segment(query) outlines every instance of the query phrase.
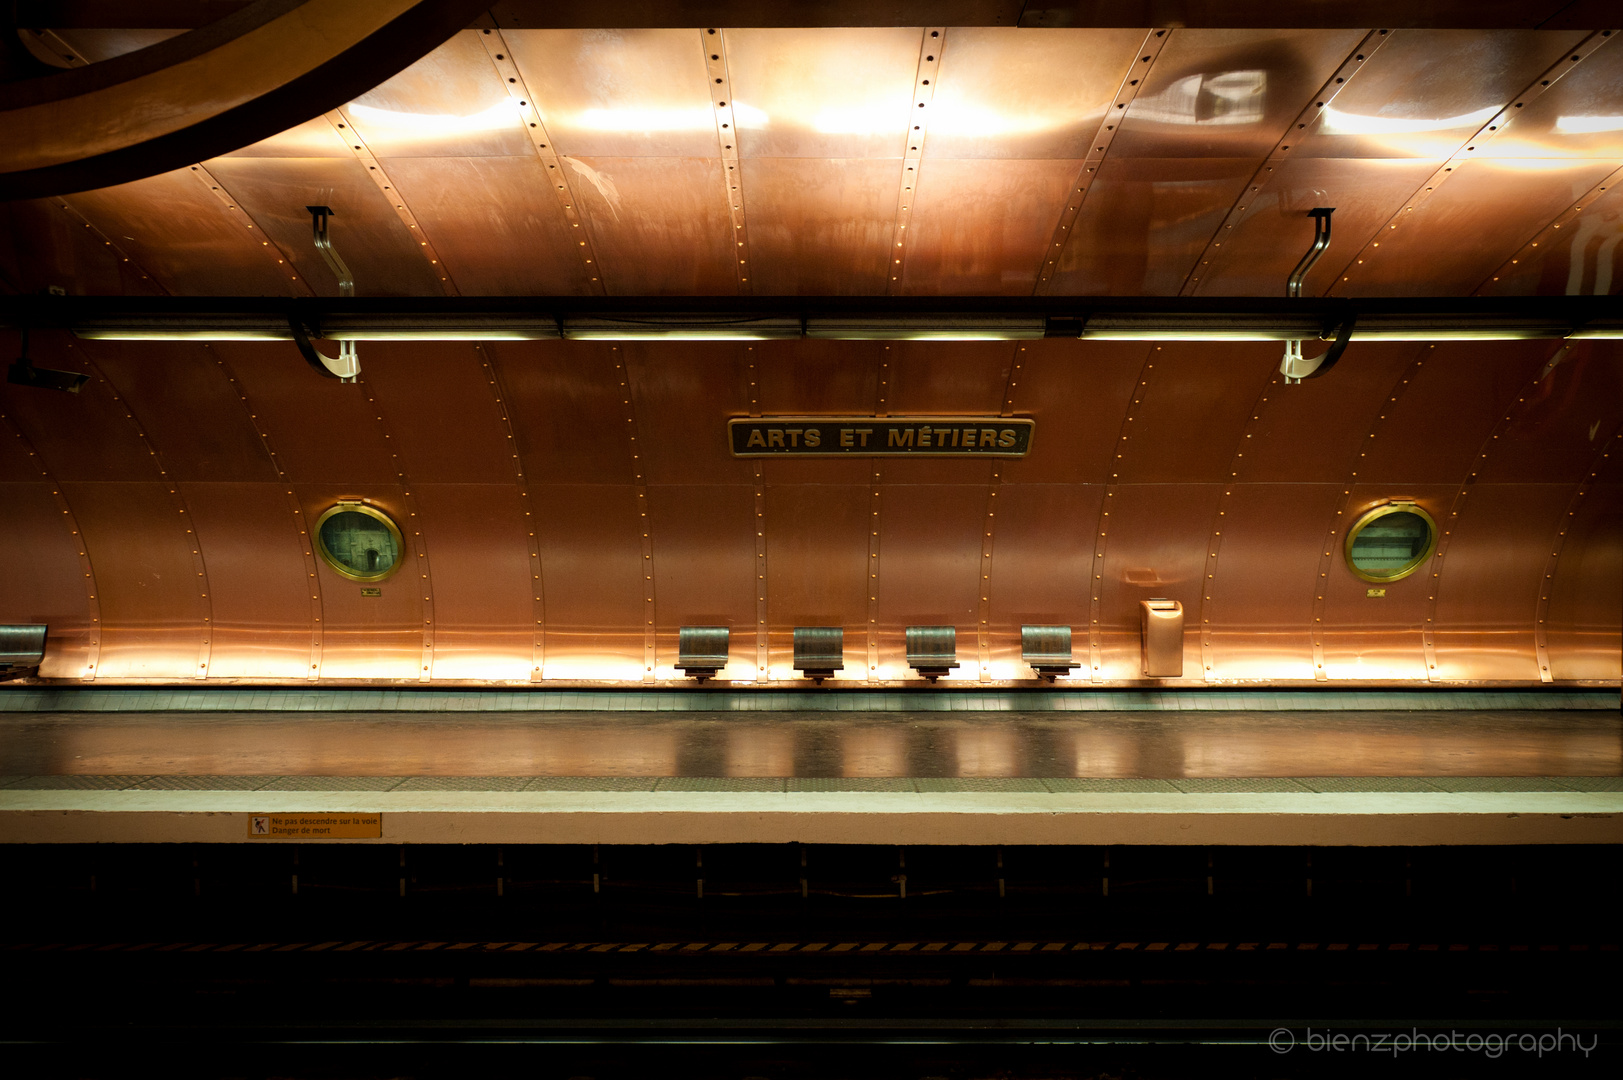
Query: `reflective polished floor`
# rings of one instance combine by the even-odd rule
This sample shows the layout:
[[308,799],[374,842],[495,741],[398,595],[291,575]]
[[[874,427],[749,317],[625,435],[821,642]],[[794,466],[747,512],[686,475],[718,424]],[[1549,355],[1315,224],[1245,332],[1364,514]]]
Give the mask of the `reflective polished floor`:
[[0,716],[0,774],[7,776],[204,776],[768,778],[975,778],[1470,777],[1615,777],[1623,774],[1623,721],[1616,710],[1505,710],[1484,711],[1275,711],[1043,714],[954,712],[814,713],[461,712],[423,713],[284,712],[18,713]]

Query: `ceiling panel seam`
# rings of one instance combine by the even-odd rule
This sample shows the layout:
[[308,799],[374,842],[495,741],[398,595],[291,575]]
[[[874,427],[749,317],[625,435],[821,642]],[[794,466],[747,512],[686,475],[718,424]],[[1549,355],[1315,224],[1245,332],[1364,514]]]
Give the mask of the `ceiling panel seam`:
[[[1535,611],[1534,637],[1537,660],[1540,666],[1540,679],[1543,684],[1553,682],[1548,637],[1548,618],[1550,597],[1554,590],[1554,577],[1558,570],[1558,564],[1571,523],[1596,480],[1603,462],[1623,432],[1623,426],[1619,426],[1599,447],[1591,461],[1585,476],[1576,487],[1562,518],[1556,536],[1552,538],[1548,557],[1540,583],[1539,598]],[[1547,364],[1540,377],[1547,377],[1551,369]]]
[[734,110],[725,34],[721,28],[708,28],[699,34],[699,43],[703,51],[722,168],[721,175],[732,228],[729,249],[739,293],[748,294],[753,292],[748,223],[739,150],[739,140]]
[[1458,167],[1478,156],[1476,152],[1512,123],[1519,110],[1555,85],[1578,64],[1604,45],[1613,35],[1613,30],[1598,30],[1590,34],[1537,77],[1458,147],[1365,242],[1318,295],[1328,295],[1340,284],[1349,282],[1355,267],[1363,264],[1380,245],[1381,239],[1400,227],[1407,216],[1433,195],[1454,174]]
[[527,548],[532,580],[532,619],[531,634],[533,638],[530,679],[536,682],[542,681],[545,664],[546,626],[546,593],[544,571],[536,532],[538,524],[522,454],[511,417],[508,393],[498,371],[493,346],[475,345],[509,446],[525,522]]
[[892,260],[886,288],[887,296],[902,292],[908,250],[906,240],[922,168],[922,159],[943,50],[946,43],[947,27],[936,26],[923,28],[915,79],[909,128],[906,134],[906,146],[899,179],[889,254]]
[[[1622,165],[1592,187],[1537,232],[1473,291],[1472,296],[1486,294],[1493,283],[1514,273],[1510,268],[1532,260],[1534,248],[1549,244],[1560,229],[1580,220],[1579,216],[1586,205],[1590,205],[1605,192],[1623,182]],[[1611,292],[1612,269],[1612,253],[1608,251],[1605,258],[1597,250],[1593,295],[1607,295]],[[1583,295],[1583,281],[1587,275],[1587,257],[1581,262],[1573,259],[1570,264],[1566,295]],[[1580,240],[1573,240],[1574,255],[1580,251]],[[1599,219],[1591,218],[1582,221],[1593,220],[1600,224]],[[1578,232],[1583,231],[1581,221]],[[1616,240],[1611,245],[1615,251]]]
[[[1113,447],[1113,453],[1107,464],[1109,478],[1104,480],[1105,489],[1096,523],[1093,557],[1086,569],[1090,596],[1088,633],[1090,680],[1096,685],[1105,681],[1101,673],[1103,642],[1101,625],[1102,611],[1102,576],[1110,523],[1104,519],[1110,516],[1111,501],[1119,488],[1119,463],[1137,405],[1141,403],[1145,393],[1156,352],[1162,351],[1158,345],[1148,348]],[[1079,482],[1087,482],[1083,476]]]
[[1290,157],[1291,146],[1298,141],[1297,133],[1305,130],[1349,84],[1370,57],[1392,37],[1387,29],[1377,29],[1369,32],[1348,55],[1281,136],[1243,188],[1220,223],[1196,262],[1187,274],[1179,295],[1194,295],[1202,278],[1210,278],[1209,265],[1218,259],[1224,238],[1244,221],[1244,213]]
[[259,237],[268,237],[258,241],[258,248],[265,258],[275,261],[274,271],[278,279],[286,279],[297,284],[285,287],[296,295],[313,296],[314,292],[307,279],[301,277],[293,270],[291,256],[280,245],[269,239],[269,234],[230,191],[220,179],[210,172],[203,162],[189,167],[189,174],[210,191],[225,207],[232,222],[243,226],[245,230],[254,230],[255,234],[250,243]]
[[525,124],[528,141],[542,166],[548,184],[566,221],[573,248],[587,281],[587,292],[594,295],[606,294],[605,275],[596,254],[591,232],[579,211],[579,205],[534,96],[515,61],[512,53],[499,29],[482,29],[480,39],[510,99],[516,103],[521,123]]
[[[382,164],[372,152],[342,106],[324,116],[382,194],[406,228],[415,248],[428,263],[433,276],[439,281],[443,292],[449,296],[457,296],[459,292],[450,273],[412,211],[405,197],[387,174]],[[342,211],[334,207],[334,216],[341,216]]]
[[1095,181],[1122,122],[1147,79],[1157,57],[1172,36],[1173,30],[1162,28],[1149,30],[1131,62],[1085,153],[1081,168],[1069,188],[1066,202],[1048,243],[1032,294],[1043,295],[1062,260],[1065,248],[1083,204]]
[[172,290],[137,261],[124,249],[93,223],[80,211],[60,196],[56,201],[62,210],[67,212],[77,220],[83,228],[87,229],[107,247],[111,249],[122,262],[129,264],[142,280],[151,282],[164,295],[174,295]]

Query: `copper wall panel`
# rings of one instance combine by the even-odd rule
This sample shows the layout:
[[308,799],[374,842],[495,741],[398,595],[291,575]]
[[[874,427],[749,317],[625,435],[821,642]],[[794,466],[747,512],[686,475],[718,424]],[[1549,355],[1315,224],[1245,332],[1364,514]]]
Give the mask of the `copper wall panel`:
[[1012,677],[1025,678],[1031,674],[1018,666],[1020,627],[1025,624],[1070,625],[1073,629],[1073,650],[1084,666],[1079,672],[1085,679],[1089,616],[1093,579],[1093,540],[1105,494],[1102,485],[1077,483],[1003,483],[999,484],[991,563],[989,628],[1000,654],[993,663],[1014,663]]
[[1109,153],[1129,158],[1252,157],[1261,160],[1364,35],[1362,30],[1314,31],[1292,30],[1174,30],[1155,60],[1137,96],[1125,114]]
[[870,158],[901,159],[915,110],[912,99],[923,37],[919,28],[726,29],[728,70],[741,137],[738,148],[747,157],[790,157],[838,159]]
[[749,482],[727,485],[673,484],[649,485],[647,496],[655,592],[658,670],[661,678],[681,677],[676,671],[678,628],[684,625],[721,625],[731,627],[730,664],[717,677],[753,680],[758,675],[755,663],[757,575],[756,520],[753,486]]
[[205,165],[236,197],[268,237],[290,259],[291,271],[302,276],[318,296],[337,296],[337,282],[314,247],[308,205],[325,204],[334,210],[329,236],[354,275],[357,296],[441,296],[440,283],[429,262],[417,253],[418,242],[367,175],[366,168],[353,158],[316,157],[278,158],[233,155],[210,160]]
[[[1331,376],[1287,386],[1276,376],[1267,386],[1265,403],[1260,401],[1235,470],[1241,483],[1290,483],[1335,482],[1360,467],[1355,463],[1374,430],[1380,438],[1405,432],[1380,426],[1403,387],[1401,379],[1416,355],[1426,347],[1415,343],[1367,343],[1351,344]],[[1265,353],[1280,346],[1249,346]],[[1310,354],[1323,346],[1306,345]]]
[[1293,146],[1292,152],[1314,157],[1409,158],[1445,159],[1455,152],[1501,108],[1586,35],[1569,31],[1393,30],[1388,38]]
[[1170,343],[1155,349],[1145,368],[1140,399],[1129,406],[1131,419],[1122,429],[1123,441],[1117,451],[1119,458],[1111,469],[1111,479],[1124,483],[1169,482],[1229,482],[1235,450],[1241,450],[1242,431],[1250,416],[1249,409],[1265,394],[1279,362],[1272,344],[1222,342]]
[[194,534],[189,523],[172,502],[169,483],[81,482],[61,485],[81,529],[96,577],[101,620],[99,678],[191,679],[196,673],[207,624],[208,600],[202,596],[206,587],[193,567]]
[[87,342],[75,346],[91,357],[140,424],[169,479],[179,481],[275,481],[276,469],[212,345],[180,342]]
[[429,54],[344,107],[344,115],[379,158],[534,156],[526,129],[476,30],[461,31]]
[[1553,679],[1617,679],[1623,676],[1623,634],[1619,617],[1620,598],[1623,594],[1623,487],[1616,482],[1594,485],[1566,511],[1565,536],[1555,537],[1561,544],[1553,578],[1547,581],[1549,601],[1545,617],[1550,673]]
[[1528,344],[1527,351],[1536,360],[1541,353],[1553,360],[1565,349],[1557,365],[1540,379],[1541,369],[1523,383],[1514,408],[1485,460],[1477,468],[1479,483],[1577,483],[1589,474],[1597,455],[1623,421],[1623,342],[1606,341],[1580,341],[1569,343],[1547,341]]
[[886,350],[881,363],[886,409],[890,415],[997,415],[1001,410],[1011,377],[1011,368],[1022,346],[1006,342],[898,342]]
[[1618,86],[1623,84],[1623,53],[1614,42],[1593,52],[1544,93],[1516,111],[1511,123],[1479,153],[1495,158],[1562,158],[1623,159],[1623,123],[1618,123]]
[[[1358,296],[1469,295],[1547,223],[1618,167],[1616,162],[1558,160],[1539,162],[1480,160],[1457,165],[1449,182],[1407,214],[1400,228],[1386,231],[1378,249],[1372,248],[1346,272],[1350,280],[1336,284],[1337,294]],[[1414,273],[1418,265],[1426,267],[1423,278]]]
[[539,483],[530,488],[540,544],[546,603],[544,678],[638,681],[646,674],[643,663],[646,610],[638,494],[636,487],[609,484]]
[[79,547],[52,492],[60,489],[48,482],[0,482],[0,623],[45,623],[48,627],[46,658],[40,669],[41,677],[76,679],[85,676],[91,641],[97,630],[88,609],[86,585],[78,556]]
[[1547,342],[1485,341],[1444,343],[1425,347],[1424,361],[1385,412],[1385,424],[1370,437],[1354,466],[1359,482],[1402,486],[1417,483],[1459,483],[1478,465],[1478,455],[1486,449],[1490,461],[1503,453],[1485,445],[1518,397],[1523,396],[1547,354]]
[[516,450],[501,417],[503,413],[485,366],[485,349],[466,342],[394,343],[365,369],[365,386],[385,424],[401,471],[415,483],[476,483],[512,486],[516,472]]
[[1089,144],[1148,31],[1144,29],[1065,29],[1036,34],[1014,27],[953,27],[946,31],[940,53],[939,83],[930,102],[926,158],[1080,159],[1088,152]]
[[1075,161],[936,158],[927,154],[921,168],[905,249],[897,249],[903,271],[898,291],[908,294],[1030,295],[1036,284],[1038,270],[1077,173]]
[[[759,410],[762,415],[873,415],[879,398],[881,366],[889,354],[880,342],[805,341],[801,342],[758,342],[754,350],[759,396]],[[766,482],[779,486],[798,483],[868,485],[874,464],[869,458],[799,460],[771,459],[759,462]]]
[[1581,214],[1562,229],[1545,229],[1535,237],[1539,248],[1525,246],[1494,270],[1478,291],[1480,295],[1608,295],[1623,285],[1623,184],[1612,184],[1593,198],[1581,203]]
[[592,244],[603,267],[603,283],[611,295],[689,295],[736,294],[739,289],[723,165],[717,158],[565,158],[564,163],[571,172],[569,179],[592,234]]
[[1196,293],[1207,295],[1285,296],[1290,274],[1314,240],[1314,224],[1307,211],[1319,206],[1334,206],[1332,245],[1306,278],[1302,294],[1312,296],[1341,292],[1338,270],[1359,251],[1434,171],[1439,162],[1431,159],[1411,160],[1294,157],[1278,165],[1263,189],[1240,203],[1245,209],[1234,229],[1224,229],[1208,265],[1198,267]]
[[431,594],[423,590],[419,557],[424,548],[417,538],[420,527],[413,519],[401,487],[395,484],[350,484],[310,483],[293,486],[306,522],[312,525],[339,499],[365,499],[390,516],[400,528],[404,539],[399,570],[390,577],[366,587],[378,589],[378,595],[364,595],[362,584],[339,575],[319,556],[315,560],[321,611],[321,654],[319,676],[324,679],[375,679],[417,681],[422,675],[424,599]]
[[1191,619],[1209,647],[1209,680],[1312,680],[1315,676],[1312,632],[1320,562],[1320,545],[1343,489],[1339,484],[1246,484],[1234,484],[1224,502],[1214,549],[1220,556],[1212,562],[1203,605],[1185,609],[1186,627]]
[[[1202,679],[1198,623],[1188,617],[1201,603],[1206,549],[1222,488],[1214,484],[1162,483],[1125,485],[1109,489],[1097,527],[1106,534],[1096,585],[1100,598],[1101,677],[1108,680],[1143,679],[1140,640],[1140,601],[1160,597],[1181,602],[1186,610],[1184,679],[1199,683]],[[1079,633],[1076,651],[1086,656]]]
[[584,295],[593,288],[573,249],[577,241],[559,209],[541,165],[532,153],[522,157],[469,157],[395,158],[386,162],[390,177],[408,200],[414,216],[429,236],[460,292],[466,295]]
[[531,524],[518,491],[512,483],[413,483],[412,494],[419,508],[421,528],[430,556],[434,620],[432,678],[449,679],[529,681],[541,628],[535,625],[533,586],[528,533]]
[[78,217],[56,200],[0,201],[0,281],[17,295],[39,293],[51,286],[63,288],[71,295],[159,295],[162,288],[122,257]]
[[[1051,295],[1176,295],[1212,236],[1254,172],[1257,163],[1249,159],[1219,158],[1162,159],[1118,157],[1113,154],[1102,163],[1044,292]],[[1055,206],[1053,220],[1058,221],[1060,207]]]
[[117,397],[117,390],[101,376],[82,347],[61,333],[31,334],[30,356],[39,366],[91,374],[91,378],[76,395],[10,386],[4,391],[8,417],[37,453],[41,466],[57,481],[141,481],[158,479],[160,466],[131,421],[129,407]]
[[486,342],[485,351],[492,358],[526,475],[533,483],[630,485],[635,477],[629,433],[626,378],[615,366],[622,362],[618,347],[605,342]]
[[[311,371],[291,343],[220,342],[211,346],[224,360],[246,400],[250,420],[260,432],[288,482],[368,485],[395,482],[400,471],[381,429],[368,383],[343,384]],[[363,366],[375,355],[385,365],[388,346],[380,344],[361,347]]]
[[502,33],[526,84],[536,96],[544,124],[559,153],[571,156],[679,158],[716,156],[719,152],[705,65],[705,50],[700,29],[559,31],[503,28]]
[[858,295],[883,293],[888,285],[892,229],[902,165],[900,159],[843,158],[839,159],[746,157],[739,163],[749,222],[749,251],[755,267],[750,276],[757,293],[769,295]]
[[767,621],[770,633],[769,663],[771,679],[799,678],[792,670],[792,629],[796,626],[844,626],[846,667],[838,679],[862,679],[866,674],[864,629],[869,595],[869,548],[872,494],[868,485],[768,483],[765,494]]
[[304,555],[308,538],[300,535],[285,486],[273,483],[184,483],[177,485],[193,522],[209,581],[209,679],[245,678],[302,681],[310,675],[313,627],[310,583]]
[[[1320,549],[1331,553],[1324,583],[1323,632],[1323,672],[1329,680],[1425,680],[1430,675],[1422,634],[1430,614],[1437,566],[1428,564],[1406,579],[1384,585],[1384,595],[1370,596],[1370,584],[1352,575],[1338,546]],[[1413,499],[1439,523],[1447,521],[1457,488],[1453,485],[1411,483],[1398,489],[1391,484],[1352,484],[1344,517],[1326,520],[1326,533],[1333,522],[1354,520],[1368,509],[1394,498]],[[1519,598],[1512,603],[1515,610],[1526,610]]]
[[1155,347],[1141,342],[1065,341],[1056,339],[1022,344],[1017,355],[1022,374],[1010,391],[1015,415],[1033,417],[1038,423],[1029,457],[1007,462],[1002,475],[1007,483],[1102,483],[1108,480],[1122,421],[1147,358]]
[[1540,664],[1534,650],[1534,617],[1543,589],[1545,563],[1573,493],[1570,485],[1538,484],[1504,485],[1477,483],[1458,518],[1448,520],[1453,532],[1437,583],[1435,646],[1438,679],[1540,679]]
[[[233,151],[228,155],[231,159],[254,158],[352,158],[352,144],[345,142],[329,120],[324,115],[315,117],[268,138]],[[204,164],[212,171],[217,158]]]
[[[870,581],[879,591],[865,594],[878,596],[878,620],[874,628],[879,647],[879,678],[917,678],[906,666],[905,628],[910,625],[954,625],[959,667],[949,678],[976,678],[979,673],[978,638],[980,616],[978,610],[984,575],[992,572],[982,557],[982,541],[987,521],[986,463],[963,462],[961,484],[881,484],[878,558],[866,561],[879,564]],[[847,648],[865,645],[860,633],[866,625],[866,602],[847,623]],[[860,559],[869,555],[865,535],[856,553]],[[866,665],[864,657],[856,660],[858,671]]]
[[746,415],[753,396],[751,366],[758,353],[753,345],[727,342],[625,342],[621,347],[638,435],[639,470],[649,484],[703,485],[720,483],[753,484],[754,462],[730,458],[725,424],[729,418]]

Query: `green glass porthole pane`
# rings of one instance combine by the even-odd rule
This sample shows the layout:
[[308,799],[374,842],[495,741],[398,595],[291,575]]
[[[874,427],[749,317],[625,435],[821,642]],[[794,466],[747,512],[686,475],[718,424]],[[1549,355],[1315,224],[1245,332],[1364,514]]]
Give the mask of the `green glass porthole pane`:
[[1431,555],[1436,543],[1436,527],[1429,515],[1413,504],[1387,504],[1371,511],[1358,521],[1348,536],[1346,551],[1348,565],[1355,575],[1365,580],[1380,582],[1394,581],[1410,575]]
[[369,506],[341,505],[324,513],[317,528],[320,551],[325,560],[339,573],[356,580],[373,581],[386,577],[397,568],[403,546],[399,530],[387,516]]

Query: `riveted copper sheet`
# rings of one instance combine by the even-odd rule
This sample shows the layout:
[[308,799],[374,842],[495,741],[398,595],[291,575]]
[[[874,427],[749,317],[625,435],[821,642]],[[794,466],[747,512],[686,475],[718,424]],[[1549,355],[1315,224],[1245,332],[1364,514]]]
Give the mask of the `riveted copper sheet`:
[[1219,342],[1199,343],[1171,342],[1155,349],[1143,373],[1139,400],[1130,405],[1132,420],[1121,428],[1123,437],[1110,473],[1122,482],[1230,481],[1234,454],[1243,451],[1241,429],[1250,417],[1249,407],[1271,394],[1270,383],[1278,362],[1272,345]]
[[856,553],[871,564],[865,579],[879,591],[862,595],[864,612],[868,595],[877,595],[880,615],[874,627],[879,646],[880,678],[898,678],[912,674],[905,668],[905,628],[910,625],[950,625],[957,628],[958,677],[978,675],[977,637],[982,576],[991,572],[982,556],[982,540],[987,518],[988,495],[985,480],[992,466],[985,462],[949,462],[959,466],[959,484],[881,484],[878,559],[871,559],[865,541]]
[[504,414],[483,368],[485,350],[467,342],[402,343],[391,343],[385,357],[365,368],[365,387],[386,427],[389,445],[400,471],[416,483],[474,483],[511,485],[515,477],[516,450],[500,417]]
[[76,295],[158,295],[162,291],[156,282],[122,257],[79,217],[56,199],[0,202],[0,271],[19,293],[39,293],[54,285]]
[[1453,533],[1437,581],[1435,630],[1436,677],[1443,679],[1539,679],[1541,666],[1534,652],[1534,618],[1544,583],[1545,563],[1572,494],[1568,485],[1500,485],[1480,483],[1473,487],[1459,518],[1448,521]]
[[[435,679],[453,679],[525,681],[530,678],[538,629],[533,623],[532,579],[524,504],[512,483],[416,483],[411,490],[419,508],[420,522],[430,557],[434,623],[432,674]],[[409,564],[400,575],[410,574]]]
[[245,678],[302,681],[310,675],[313,633],[320,628],[312,624],[311,584],[304,555],[309,537],[301,535],[284,487],[274,482],[182,482],[178,486],[193,523],[209,582],[209,677],[215,679]]
[[1102,483],[1109,479],[1124,415],[1149,356],[1155,355],[1155,346],[1137,342],[1052,340],[1020,344],[1016,357],[1022,372],[1010,394],[1016,415],[1034,417],[1039,428],[1029,457],[1008,462],[1003,475],[1011,483]]
[[835,676],[842,679],[864,678],[865,637],[863,629],[869,594],[868,548],[871,494],[868,485],[794,483],[767,485],[765,498],[767,613],[770,635],[769,666],[772,679],[793,678],[792,629],[796,626],[844,626],[846,669]]
[[601,484],[542,483],[530,487],[545,577],[546,619],[544,678],[638,680],[644,677],[645,586],[640,536],[643,520],[635,487]]
[[1174,30],[1153,64],[1135,101],[1126,112],[1109,154],[1128,158],[1251,157],[1260,160],[1283,134],[1307,100],[1337,68],[1361,38],[1364,31],[1240,30]]
[[754,464],[727,456],[725,425],[727,418],[748,414],[751,397],[751,367],[761,343],[703,342],[666,342],[657,344],[628,342],[620,344],[639,435],[638,460],[649,485],[707,485],[726,483],[748,486],[753,483]]
[[1001,646],[993,663],[1015,665],[1008,677],[1027,677],[1030,673],[1019,666],[1019,640],[1021,625],[1070,625],[1073,629],[1073,652],[1086,678],[1088,615],[1092,584],[1093,540],[1105,489],[1096,483],[1000,483],[991,563],[990,622],[995,642]]
[[1519,387],[1516,404],[1486,459],[1478,464],[1479,483],[1577,483],[1587,477],[1605,443],[1623,420],[1623,373],[1607,355],[1610,350],[1599,342],[1576,341],[1571,343],[1541,342],[1542,350],[1527,349],[1536,356],[1544,352],[1556,366],[1538,370]]
[[1538,241],[1539,248],[1524,246],[1498,267],[1480,289],[1481,295],[1555,294],[1578,295],[1608,295],[1623,282],[1623,185],[1614,182],[1598,185],[1593,197],[1573,204],[1579,208],[1577,220],[1567,222],[1562,229],[1545,229],[1528,242]]
[[87,589],[77,552],[83,550],[79,537],[73,535],[53,491],[61,489],[47,482],[14,480],[0,483],[0,510],[5,520],[0,532],[0,619],[8,623],[46,623],[49,627],[46,656],[40,669],[41,677],[77,679],[85,675],[92,639],[100,636],[87,607]]
[[492,361],[514,431],[517,451],[530,479],[535,482],[631,485],[635,476],[627,418],[628,393],[619,347],[605,342],[486,342],[485,351]]
[[1214,484],[1158,483],[1128,484],[1110,489],[1098,527],[1107,534],[1094,586],[1102,600],[1099,633],[1102,654],[1101,679],[1143,679],[1139,602],[1145,599],[1164,598],[1182,602],[1185,611],[1184,646],[1184,680],[1198,682],[1202,679],[1198,625],[1191,617],[1201,601],[1207,540],[1222,488]]
[[729,626],[731,663],[717,677],[753,680],[757,674],[755,665],[757,574],[756,530],[763,526],[755,517],[753,486],[745,482],[727,485],[683,483],[649,485],[648,498],[658,632],[657,653],[661,678],[676,678],[677,630],[684,625]]
[[750,276],[758,295],[882,295],[890,278],[892,225],[902,164],[899,158],[746,157],[740,164],[749,217],[749,246],[755,267]]
[[1552,678],[1562,679],[1615,677],[1623,647],[1618,618],[1618,597],[1623,595],[1623,488],[1614,480],[1591,488],[1565,512],[1565,537],[1557,534],[1561,555],[1548,588],[1547,640]]
[[1617,159],[1623,156],[1623,124],[1617,123],[1617,88],[1623,77],[1623,51],[1617,51],[1615,40],[1586,58],[1545,93],[1516,111],[1511,124],[1481,152],[1491,158],[1564,158]]
[[1211,562],[1202,603],[1185,609],[1186,627],[1191,622],[1210,647],[1211,679],[1313,679],[1315,675],[1312,647],[1321,544],[1343,489],[1333,484],[1251,484],[1235,484],[1216,527],[1222,536],[1213,538],[1220,556]]
[[94,367],[85,348],[61,335],[31,335],[30,355],[39,366],[90,374],[91,378],[75,396],[8,386],[8,418],[19,430],[37,456],[41,467],[58,481],[142,481],[159,479],[160,467],[151,446],[143,440],[131,418],[129,405],[119,400],[116,388]]

